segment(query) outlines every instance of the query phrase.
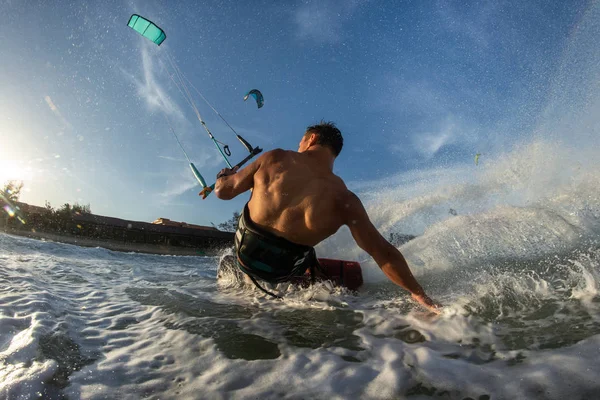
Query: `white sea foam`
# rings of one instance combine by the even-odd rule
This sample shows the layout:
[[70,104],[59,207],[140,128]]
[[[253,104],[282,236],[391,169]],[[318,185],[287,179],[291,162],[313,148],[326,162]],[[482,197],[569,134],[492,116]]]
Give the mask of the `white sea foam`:
[[7,398],[59,398],[61,392],[71,398],[295,398],[363,398],[384,399],[398,396],[463,398],[489,395],[493,398],[586,398],[600,390],[595,371],[599,371],[600,315],[597,299],[599,250],[589,249],[563,258],[526,261],[525,267],[512,265],[472,271],[472,281],[462,287],[448,285],[435,290],[448,306],[439,318],[420,310],[404,295],[390,285],[370,285],[359,295],[341,292],[307,298],[300,289],[288,288],[284,301],[274,301],[259,292],[233,288],[217,289],[215,279],[217,258],[125,254],[0,235],[3,286],[0,292],[1,395]]

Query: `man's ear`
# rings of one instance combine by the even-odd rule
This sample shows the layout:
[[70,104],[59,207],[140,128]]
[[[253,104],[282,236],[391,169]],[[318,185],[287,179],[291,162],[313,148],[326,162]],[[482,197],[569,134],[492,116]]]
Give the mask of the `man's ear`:
[[308,143],[308,147],[315,145],[317,141],[317,135],[314,133],[312,133],[309,138]]

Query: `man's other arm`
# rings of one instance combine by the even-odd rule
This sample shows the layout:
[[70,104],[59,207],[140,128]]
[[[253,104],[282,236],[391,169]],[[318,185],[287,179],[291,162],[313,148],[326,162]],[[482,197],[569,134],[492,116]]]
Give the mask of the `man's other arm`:
[[251,189],[254,185],[254,176],[261,166],[267,162],[271,157],[273,150],[263,154],[250,164],[240,170],[224,168],[226,169],[221,170],[215,184],[215,195],[220,199],[225,200],[229,200]]
[[385,239],[371,222],[365,209],[359,198],[353,192],[348,192],[348,197],[341,208],[345,213],[344,217],[345,223],[350,229],[352,235],[358,246],[369,254],[375,261],[389,279],[393,282],[409,291],[414,299],[432,311],[439,313],[439,305],[437,304],[426,295],[423,289],[414,277],[406,261],[400,251]]

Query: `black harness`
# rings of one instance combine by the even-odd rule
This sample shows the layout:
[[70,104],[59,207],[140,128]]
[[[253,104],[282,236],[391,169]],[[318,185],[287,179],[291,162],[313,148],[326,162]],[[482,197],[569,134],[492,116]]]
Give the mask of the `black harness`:
[[303,276],[308,269],[310,269],[312,279],[314,279],[314,268],[318,263],[314,248],[310,246],[300,245],[261,229],[254,224],[249,216],[249,211],[247,203],[238,222],[238,228],[235,235],[235,243],[237,263],[241,271],[248,275],[258,288],[274,297],[280,297],[263,289],[255,280],[259,279],[271,283],[279,283],[288,281],[295,277]]

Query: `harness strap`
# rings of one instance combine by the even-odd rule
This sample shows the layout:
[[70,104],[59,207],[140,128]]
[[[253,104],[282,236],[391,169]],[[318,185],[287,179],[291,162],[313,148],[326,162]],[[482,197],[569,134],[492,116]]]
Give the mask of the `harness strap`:
[[267,290],[260,285],[253,276],[249,274],[242,268],[240,267],[246,267],[242,262],[239,257],[240,256],[236,256],[237,260],[238,267],[242,273],[249,277],[253,284],[259,289],[266,294],[274,298],[281,299],[283,299],[283,297],[275,294]]
[[270,292],[265,289],[250,275],[246,274],[251,280],[258,289],[274,298],[279,299],[283,299],[283,297]]
[[[277,295],[267,290],[260,285],[254,277],[242,270],[243,273],[247,275],[255,286],[260,290],[266,294],[274,298],[279,299],[283,299],[283,296]],[[310,277],[312,286],[315,284],[316,280],[315,270],[323,271],[320,265],[317,260],[316,265],[314,264],[309,267],[310,271]],[[238,262],[240,262],[238,257]]]
[[[274,298],[279,299],[283,299],[283,296],[277,295],[267,290],[261,286],[253,276],[247,273],[242,269],[240,268],[241,271],[250,278],[250,279],[255,286],[264,293]],[[316,282],[316,276],[315,272],[318,270],[319,272],[324,273],[323,269],[315,257],[315,263],[309,267],[311,284],[314,285]],[[241,261],[238,256],[238,265],[243,265]]]

